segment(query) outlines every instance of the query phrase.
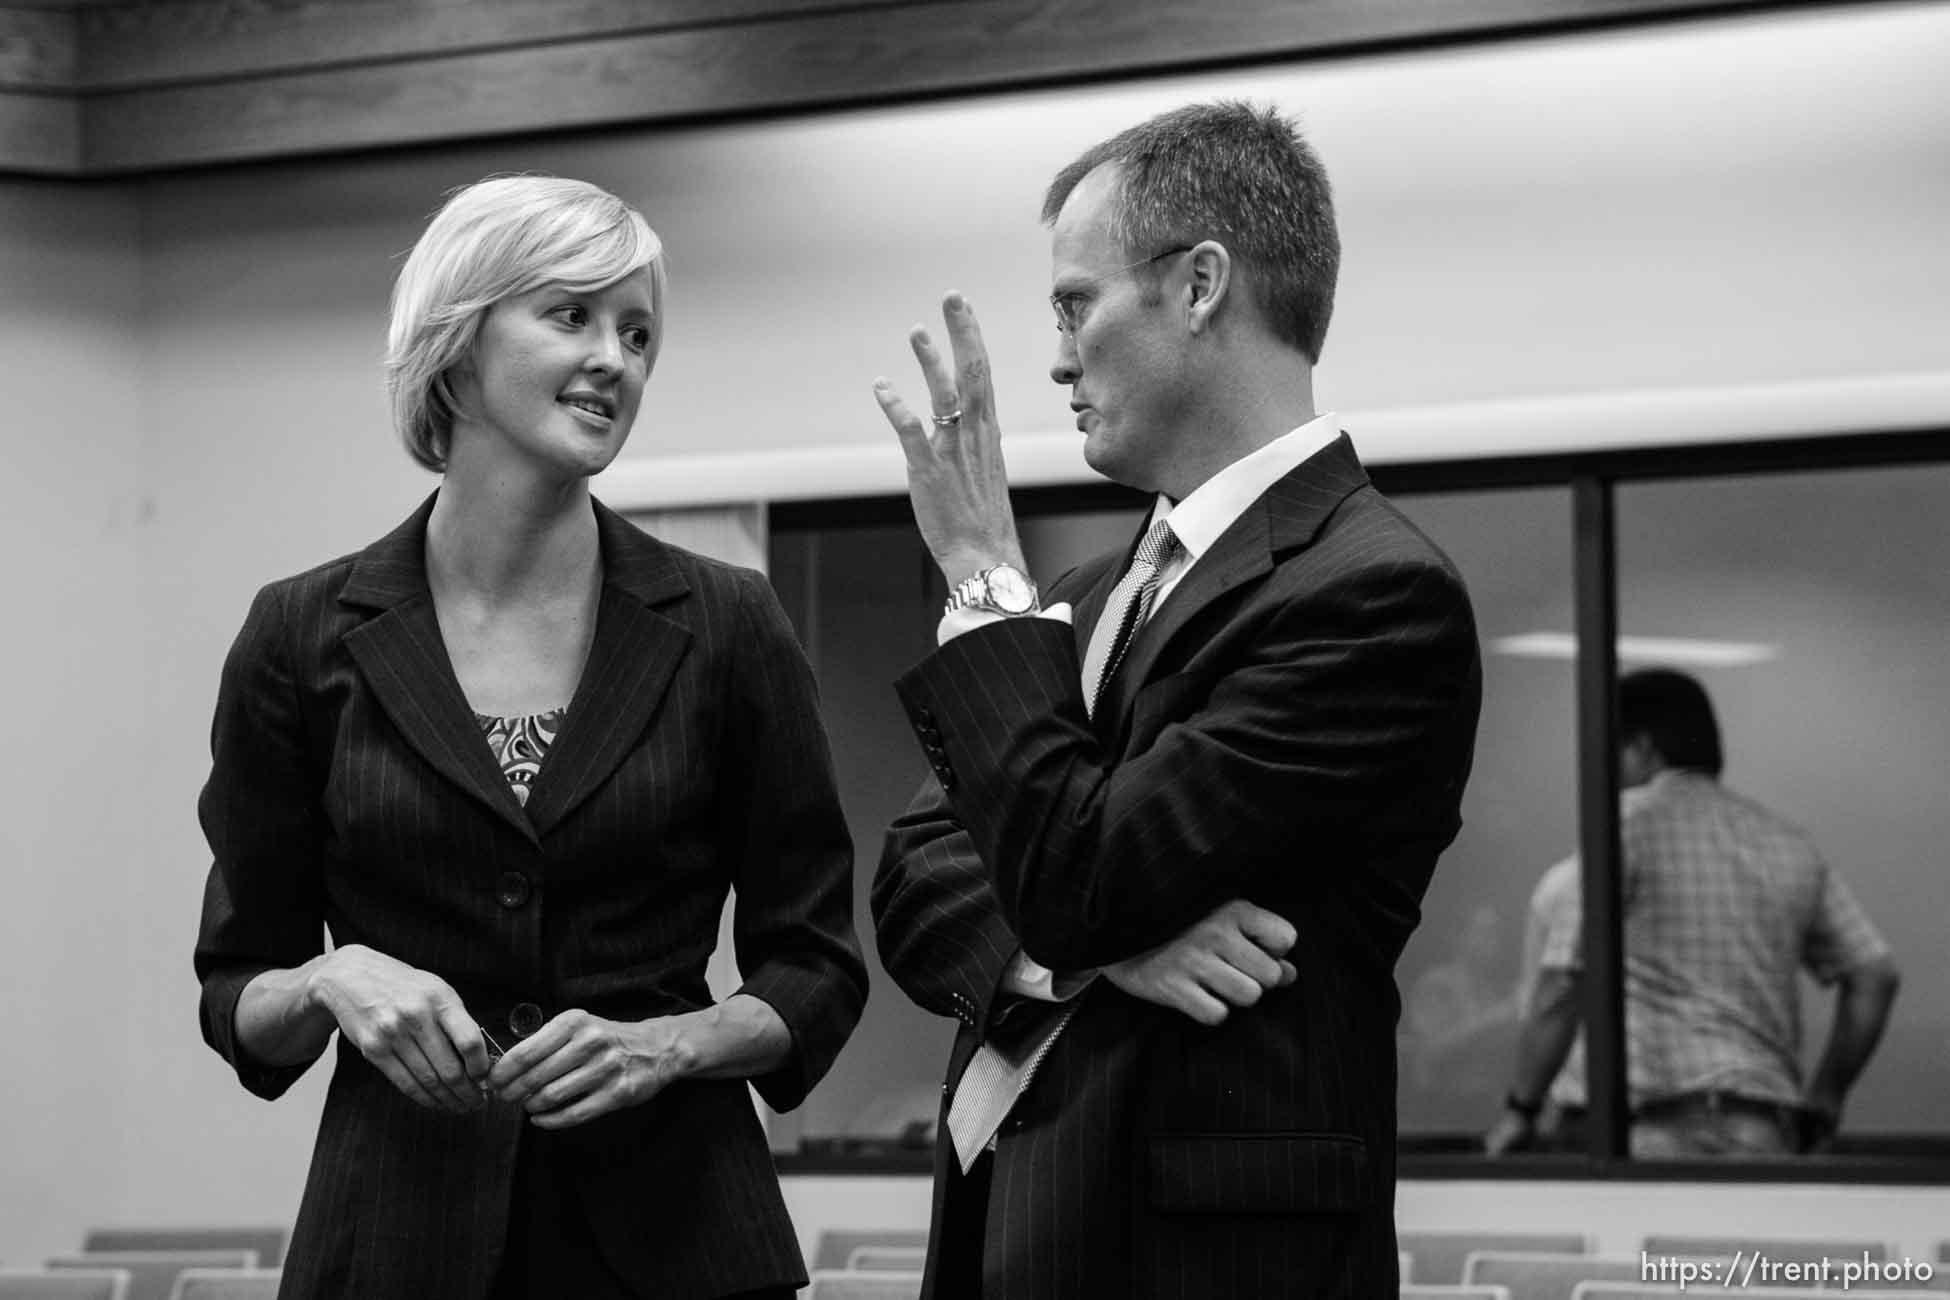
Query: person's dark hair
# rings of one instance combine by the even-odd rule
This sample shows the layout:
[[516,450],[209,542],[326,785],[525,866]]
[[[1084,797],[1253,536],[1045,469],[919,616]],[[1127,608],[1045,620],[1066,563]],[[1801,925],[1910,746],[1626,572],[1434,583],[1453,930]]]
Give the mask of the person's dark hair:
[[1101,165],[1118,168],[1118,187],[1111,214],[1111,231],[1132,260],[1209,238],[1218,241],[1249,274],[1243,277],[1273,333],[1318,363],[1332,311],[1340,254],[1329,183],[1322,162],[1292,124],[1271,108],[1261,109],[1238,100],[1188,106],[1159,115],[1092,147],[1060,172],[1049,187],[1043,206],[1043,222],[1052,225],[1078,182]]
[[1712,704],[1701,684],[1689,675],[1671,669],[1645,669],[1621,677],[1618,690],[1620,736],[1628,741],[1642,735],[1649,739],[1667,765],[1679,769],[1703,771],[1717,778],[1724,766],[1721,740]]

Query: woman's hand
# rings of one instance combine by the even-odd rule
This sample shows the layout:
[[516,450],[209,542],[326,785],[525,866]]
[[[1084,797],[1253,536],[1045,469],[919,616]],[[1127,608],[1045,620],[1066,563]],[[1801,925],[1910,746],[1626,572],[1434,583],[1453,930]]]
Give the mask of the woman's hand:
[[694,1072],[697,1055],[677,1023],[682,1017],[658,1018],[635,1023],[613,1022],[578,1009],[559,1013],[532,1036],[515,1045],[494,1066],[486,1084],[499,1100],[523,1106],[539,1128],[556,1129],[575,1126],[617,1110],[647,1102],[671,1083]]
[[362,945],[348,945],[323,958],[309,980],[308,997],[331,1014],[343,1035],[406,1096],[429,1108],[464,1114],[484,1105],[481,1088],[490,1066],[483,1036],[455,991],[438,977]]

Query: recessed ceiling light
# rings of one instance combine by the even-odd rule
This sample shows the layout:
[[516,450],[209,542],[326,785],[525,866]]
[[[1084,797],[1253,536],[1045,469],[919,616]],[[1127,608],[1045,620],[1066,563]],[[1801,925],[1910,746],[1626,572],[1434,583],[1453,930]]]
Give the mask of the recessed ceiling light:
[[[1779,658],[1780,648],[1774,644],[1671,637],[1627,636],[1618,638],[1617,655],[1621,662],[1707,668],[1746,666]],[[1577,658],[1577,637],[1567,633],[1539,631],[1498,638],[1490,642],[1493,652],[1514,657],[1569,661]]]

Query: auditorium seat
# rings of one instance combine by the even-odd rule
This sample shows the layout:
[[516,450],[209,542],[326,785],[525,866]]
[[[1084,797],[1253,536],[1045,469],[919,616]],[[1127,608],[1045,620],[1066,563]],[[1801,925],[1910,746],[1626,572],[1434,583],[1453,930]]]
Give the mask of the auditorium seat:
[[[1690,1300],[1810,1300],[1810,1292],[1803,1288],[1754,1287],[1725,1289],[1689,1285],[1682,1291],[1678,1284],[1661,1284],[1617,1282],[1590,1282],[1579,1284],[1572,1294],[1572,1300],[1662,1300],[1683,1296]],[[1812,1293],[1816,1296],[1846,1296],[1851,1300],[1945,1300],[1950,1291],[1938,1290],[1841,1289],[1837,1287]]]
[[1398,1282],[1407,1283],[1413,1280],[1413,1258],[1412,1253],[1406,1250],[1398,1250]]
[[1582,1233],[1522,1233],[1491,1231],[1397,1231],[1398,1248],[1413,1256],[1415,1281],[1419,1284],[1461,1284],[1467,1256],[1476,1251],[1510,1253],[1589,1254],[1591,1242]]
[[925,1246],[864,1245],[856,1248],[851,1252],[844,1266],[847,1271],[872,1271],[921,1272],[925,1265]]
[[254,1269],[260,1264],[255,1252],[250,1250],[188,1250],[184,1251],[107,1251],[52,1258],[46,1262],[50,1270],[79,1269],[116,1269],[126,1271],[130,1279],[125,1300],[168,1300],[179,1274],[189,1268],[218,1269]]
[[1399,1289],[1400,1300],[1511,1300],[1509,1292],[1501,1286],[1479,1286],[1455,1284],[1404,1284]]
[[190,1268],[178,1275],[169,1300],[277,1300],[281,1274],[278,1269],[224,1269]]
[[919,1272],[869,1272],[821,1269],[813,1271],[806,1300],[919,1300],[923,1275]]
[[811,1269],[843,1270],[853,1251],[864,1246],[927,1247],[927,1229],[878,1228],[864,1230],[830,1229],[820,1232],[810,1265]]
[[131,1276],[123,1269],[53,1270],[0,1269],[0,1300],[128,1300]]
[[1768,1259],[1786,1262],[1861,1261],[1866,1253],[1871,1261],[1884,1262],[1890,1257],[1887,1242],[1796,1238],[1768,1239],[1681,1234],[1654,1234],[1644,1238],[1643,1249],[1647,1255],[1698,1258],[1728,1258],[1758,1254]]
[[182,1227],[97,1227],[86,1230],[82,1246],[83,1253],[130,1250],[147,1251],[167,1250],[244,1249],[256,1251],[261,1268],[275,1268],[281,1266],[287,1230],[274,1226],[232,1226],[210,1225]]
[[1641,1257],[1482,1251],[1470,1253],[1464,1266],[1463,1281],[1468,1284],[1497,1285],[1507,1288],[1512,1300],[1568,1300],[1580,1281],[1641,1281],[1644,1277]]

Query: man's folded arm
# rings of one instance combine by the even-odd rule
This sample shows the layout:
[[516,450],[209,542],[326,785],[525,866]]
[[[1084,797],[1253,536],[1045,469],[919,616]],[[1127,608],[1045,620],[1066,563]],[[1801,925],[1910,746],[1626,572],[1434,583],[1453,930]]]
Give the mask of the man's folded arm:
[[1011,960],[1020,952],[1020,945],[998,909],[986,872],[965,829],[956,821],[937,780],[928,778],[906,811],[889,826],[871,892],[871,906],[881,963],[906,995],[923,1009],[983,1029],[1000,1010]]
[[1431,561],[1356,569],[1335,584],[1270,612],[1265,625],[1195,713],[1168,727],[1142,755],[1112,766],[1084,712],[1070,632],[1042,620],[1018,619],[957,637],[899,682],[900,694],[918,728],[937,735],[953,780],[948,799],[978,858],[990,865],[999,914],[1032,957],[1057,970],[1105,965],[1166,941],[1229,898],[1243,897],[1277,908],[1267,892],[1314,860],[1327,870],[1338,864],[1308,851],[1309,841],[1374,844],[1454,833],[1427,811],[1453,808],[1467,770],[1470,721],[1480,688],[1474,627],[1460,582],[1450,570]]

